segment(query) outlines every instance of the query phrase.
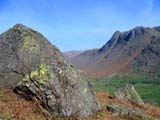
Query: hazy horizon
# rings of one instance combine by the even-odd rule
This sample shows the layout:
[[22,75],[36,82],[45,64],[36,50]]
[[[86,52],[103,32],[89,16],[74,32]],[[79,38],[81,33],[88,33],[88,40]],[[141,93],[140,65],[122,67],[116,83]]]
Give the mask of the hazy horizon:
[[67,0],[69,1],[61,0],[15,0],[1,0],[0,5],[0,16],[1,16],[0,20],[1,26],[0,33],[2,33],[17,23],[21,23],[36,30],[40,32],[50,41],[55,45],[62,51],[81,50],[96,48],[100,47],[107,42],[116,30],[125,31],[133,28],[137,26],[142,26],[151,27],[160,25],[160,14],[157,12],[160,11],[160,1],[156,0],[140,0],[142,1],[134,0],[114,0],[110,1],[100,0],[99,1],[95,0]]

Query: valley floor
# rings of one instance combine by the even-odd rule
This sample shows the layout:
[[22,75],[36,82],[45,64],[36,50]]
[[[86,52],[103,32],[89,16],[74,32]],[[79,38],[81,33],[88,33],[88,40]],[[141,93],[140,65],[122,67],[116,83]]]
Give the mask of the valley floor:
[[130,83],[130,84],[134,85],[134,86],[136,90],[140,95],[145,103],[149,103],[156,106],[160,106],[160,76],[149,75],[143,74],[128,74],[126,75],[114,75],[109,77],[99,78],[95,78],[90,80],[91,85],[92,85],[95,92],[107,92],[112,95],[114,96],[114,92],[120,87],[124,84],[126,83]]

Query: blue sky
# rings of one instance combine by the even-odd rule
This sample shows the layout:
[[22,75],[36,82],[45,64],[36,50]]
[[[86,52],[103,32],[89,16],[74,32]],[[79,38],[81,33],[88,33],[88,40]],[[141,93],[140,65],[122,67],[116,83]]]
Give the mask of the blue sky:
[[76,50],[83,50],[92,48],[96,48],[100,47],[108,41],[112,35],[116,30],[125,31],[137,26],[146,26],[150,27],[155,26],[160,26],[160,0],[0,0],[0,33],[4,32],[9,28],[13,26],[14,24],[21,23],[32,28],[37,30],[42,33],[45,37],[55,45],[61,49],[61,51]]

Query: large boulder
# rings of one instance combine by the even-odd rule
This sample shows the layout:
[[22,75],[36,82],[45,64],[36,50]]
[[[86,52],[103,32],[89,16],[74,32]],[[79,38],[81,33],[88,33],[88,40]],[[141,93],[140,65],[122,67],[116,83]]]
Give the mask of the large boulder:
[[69,116],[73,115],[84,116],[97,112],[100,108],[99,104],[97,101],[89,83],[86,79],[86,77],[83,72],[77,70],[71,65],[66,62],[63,57],[60,51],[42,36],[40,33],[20,24],[17,24],[6,32],[0,35],[0,87],[14,89],[14,91],[24,96],[28,99],[38,99],[43,105],[43,106],[49,113],[60,116]]
[[124,84],[123,86],[118,89],[115,93],[116,98],[120,99],[124,99],[138,104],[141,105],[145,104],[144,103],[140,96],[135,89],[133,85],[129,84]]

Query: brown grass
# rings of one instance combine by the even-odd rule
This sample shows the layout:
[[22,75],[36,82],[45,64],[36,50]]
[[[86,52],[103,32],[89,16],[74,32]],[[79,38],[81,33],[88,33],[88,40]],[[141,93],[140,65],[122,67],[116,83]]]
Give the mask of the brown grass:
[[[103,106],[109,105],[110,104],[119,105],[127,107],[134,109],[139,110],[145,114],[150,116],[152,117],[151,120],[153,119],[154,120],[160,120],[160,107],[157,107],[149,104],[141,105],[136,104],[128,101],[122,100],[117,99],[111,96],[105,92],[99,92],[96,94],[98,99]],[[129,120],[132,118],[124,117],[128,120]],[[138,118],[133,118],[131,119],[135,120]]]
[[[6,90],[0,90],[0,120],[45,120],[47,119],[45,116],[42,112],[38,103],[36,102],[31,101],[27,101],[23,99],[19,96],[10,91]],[[95,114],[82,119],[82,118],[73,117],[63,118],[53,117],[53,120],[137,120],[139,119],[132,116],[115,116],[110,112],[107,111],[106,106],[107,105],[113,104],[129,107],[135,109],[140,109],[143,113],[148,114],[153,117],[153,120],[160,120],[160,108],[149,105],[140,106],[136,104],[131,103],[127,101],[115,99],[115,98],[104,92],[100,92],[96,94],[97,98],[100,102],[103,108],[101,111]],[[50,119],[48,119],[48,120],[52,120]]]
[[16,120],[45,120],[45,119],[44,115],[43,115],[38,107],[38,104],[34,102],[30,101],[27,101],[23,99],[17,95],[7,90],[0,90],[1,95],[0,98],[1,98],[0,101],[0,119],[5,119],[5,117],[9,119]]

